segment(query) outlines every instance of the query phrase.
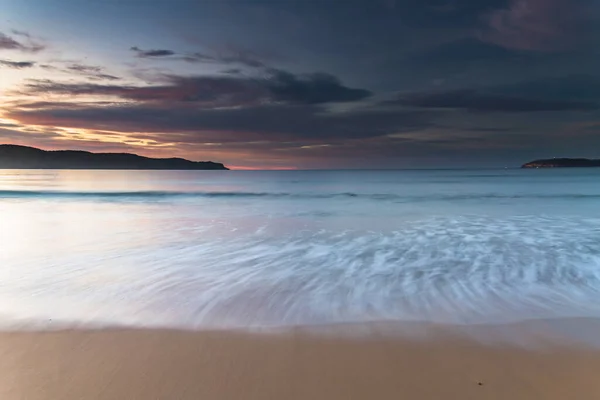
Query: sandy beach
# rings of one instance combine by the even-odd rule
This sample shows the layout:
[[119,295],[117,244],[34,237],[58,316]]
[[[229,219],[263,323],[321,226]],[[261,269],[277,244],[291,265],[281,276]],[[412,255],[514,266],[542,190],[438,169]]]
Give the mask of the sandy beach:
[[462,336],[437,331],[422,340],[375,334],[368,337],[343,337],[295,331],[281,334],[260,334],[237,332],[191,332],[148,330],[104,330],[100,331],[68,330],[53,332],[13,332],[0,334],[0,396],[1,400],[74,399],[337,399],[474,399],[481,400],[504,399],[600,399],[600,352],[571,345],[548,344],[536,351],[513,346],[485,346]]

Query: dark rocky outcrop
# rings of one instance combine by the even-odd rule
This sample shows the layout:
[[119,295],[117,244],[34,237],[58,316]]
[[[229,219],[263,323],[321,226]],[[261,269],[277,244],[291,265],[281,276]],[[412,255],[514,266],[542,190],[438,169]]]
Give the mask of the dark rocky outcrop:
[[12,145],[0,145],[0,169],[95,169],[118,170],[228,170],[223,164],[211,162],[195,162],[179,158],[157,159],[126,153],[94,153],[83,151],[46,151],[31,147]]
[[551,159],[544,159],[536,160],[523,164],[521,168],[566,168],[573,167],[577,168],[588,167],[600,167],[600,159],[571,158],[555,158]]

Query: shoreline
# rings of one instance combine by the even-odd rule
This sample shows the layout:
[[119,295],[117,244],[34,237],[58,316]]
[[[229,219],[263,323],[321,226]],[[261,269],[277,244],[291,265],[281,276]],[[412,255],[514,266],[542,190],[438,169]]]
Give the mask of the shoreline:
[[[371,335],[348,335],[349,326],[330,326],[326,331],[341,334],[331,335],[299,328],[283,332],[262,334],[235,330],[189,331],[146,329],[109,329],[99,330],[71,329],[41,332],[0,332],[0,396],[3,400],[72,399],[305,399],[440,399],[526,399],[561,400],[565,398],[596,399],[600,397],[600,382],[595,373],[600,367],[600,349],[591,349],[574,343],[540,339],[538,348],[501,344],[487,345],[446,327],[420,326],[428,335],[405,336],[387,335],[382,325],[360,324],[354,327],[370,329]],[[528,323],[513,328],[526,334]]]
[[276,336],[298,334],[314,337],[366,340],[381,337],[394,338],[402,340],[427,341],[438,336],[463,338],[482,345],[494,345],[538,348],[540,344],[555,345],[561,346],[566,345],[600,350],[600,317],[561,317],[545,318],[504,321],[493,323],[453,323],[418,320],[377,320],[306,324],[300,325],[258,325],[252,326],[220,325],[209,325],[193,327],[172,325],[144,325],[91,322],[82,323],[51,320],[37,321],[22,321],[0,326],[0,335],[11,334],[35,334],[81,332],[100,333],[133,331],[138,332],[172,332],[186,334],[239,334],[265,336]]

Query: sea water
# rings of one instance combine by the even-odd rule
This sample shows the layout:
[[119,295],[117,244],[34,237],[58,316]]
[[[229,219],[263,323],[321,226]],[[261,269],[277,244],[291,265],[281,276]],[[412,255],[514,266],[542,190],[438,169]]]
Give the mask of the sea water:
[[6,327],[62,324],[183,328],[187,329],[303,326],[371,321],[425,321],[458,324],[505,323],[537,318],[600,317],[600,169],[568,169],[534,170],[505,169],[499,170],[331,171],[0,171],[0,325]]

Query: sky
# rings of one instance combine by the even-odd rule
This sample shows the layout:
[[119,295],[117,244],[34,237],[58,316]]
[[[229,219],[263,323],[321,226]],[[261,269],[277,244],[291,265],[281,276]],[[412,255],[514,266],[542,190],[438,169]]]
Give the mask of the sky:
[[567,157],[600,157],[600,1],[589,0],[177,0],[0,0],[0,142],[50,149],[72,149],[102,152],[130,152],[153,157],[182,157],[198,161],[213,160],[238,169],[298,169],[490,167],[513,167],[536,158]]

